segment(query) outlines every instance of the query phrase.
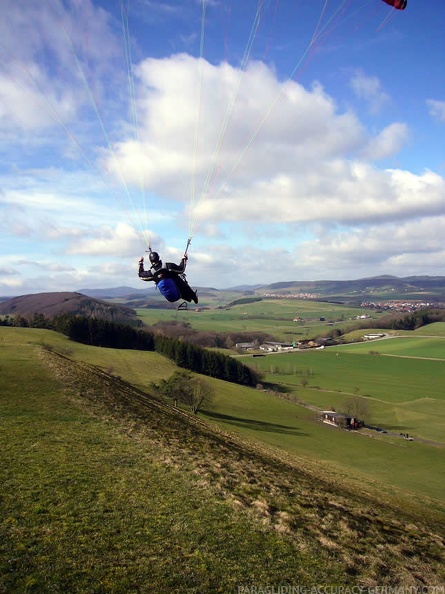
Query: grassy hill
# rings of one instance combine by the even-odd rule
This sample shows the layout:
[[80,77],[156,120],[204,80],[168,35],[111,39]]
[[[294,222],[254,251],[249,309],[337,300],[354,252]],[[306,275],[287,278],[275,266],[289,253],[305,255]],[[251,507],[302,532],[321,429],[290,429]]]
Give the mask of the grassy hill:
[[[0,543],[0,582],[4,592],[134,592],[232,592],[240,586],[281,585],[442,585],[444,578],[444,516],[421,500],[403,498],[400,491],[382,490],[377,481],[359,481],[357,472],[338,472],[338,465],[327,464],[303,453],[288,452],[278,442],[269,446],[241,431],[229,432],[172,407],[150,395],[149,382],[171,374],[172,364],[153,353],[137,353],[87,347],[71,343],[54,332],[24,329],[0,328],[0,368],[2,387],[0,398],[2,499]],[[269,414],[279,414],[273,404],[283,401],[263,395],[261,408],[266,416],[248,430],[269,435],[298,431],[289,424],[290,411],[280,421]],[[229,398],[232,386],[219,381],[220,399]],[[238,398],[259,397],[258,391],[239,388]],[[144,390],[137,389],[123,378],[134,376]]]

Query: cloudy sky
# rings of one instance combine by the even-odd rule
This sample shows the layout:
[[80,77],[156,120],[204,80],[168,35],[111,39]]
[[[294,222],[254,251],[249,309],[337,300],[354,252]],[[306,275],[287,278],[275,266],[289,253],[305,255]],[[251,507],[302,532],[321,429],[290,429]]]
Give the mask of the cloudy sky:
[[187,273],[191,285],[225,288],[237,285],[296,280],[351,279],[381,275],[445,275],[445,9],[443,0],[408,0],[406,11],[395,10],[381,0],[35,0],[0,0],[0,177],[0,296],[121,286],[146,287],[137,277],[137,260],[150,246],[168,261],[178,261],[191,237]]

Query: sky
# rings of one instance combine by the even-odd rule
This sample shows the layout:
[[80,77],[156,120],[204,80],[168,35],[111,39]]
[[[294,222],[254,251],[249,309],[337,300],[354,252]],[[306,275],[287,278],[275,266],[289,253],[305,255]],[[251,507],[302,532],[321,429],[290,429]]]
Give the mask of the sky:
[[220,288],[298,280],[344,280],[378,276],[445,275],[445,8],[442,0],[409,0],[405,10],[397,10],[379,0],[37,0],[0,0],[0,296],[125,286],[148,288],[137,276],[137,260],[151,248],[167,261],[179,262],[190,238],[187,278],[192,286]]

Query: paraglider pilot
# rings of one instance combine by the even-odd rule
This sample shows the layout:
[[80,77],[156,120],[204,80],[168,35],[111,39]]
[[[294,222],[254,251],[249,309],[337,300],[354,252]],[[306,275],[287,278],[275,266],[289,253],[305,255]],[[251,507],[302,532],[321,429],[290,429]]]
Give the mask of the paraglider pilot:
[[149,257],[151,265],[149,270],[144,270],[144,258],[140,257],[138,275],[143,281],[154,281],[162,295],[170,302],[174,302],[183,299],[184,301],[198,303],[198,298],[196,293],[189,285],[184,276],[187,260],[187,255],[184,255],[179,265],[169,262],[163,264],[157,252],[150,252]]

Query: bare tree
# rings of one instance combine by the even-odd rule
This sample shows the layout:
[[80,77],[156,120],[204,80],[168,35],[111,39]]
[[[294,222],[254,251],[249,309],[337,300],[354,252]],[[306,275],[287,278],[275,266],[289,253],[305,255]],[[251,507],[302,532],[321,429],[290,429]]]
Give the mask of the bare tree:
[[214,394],[212,387],[208,383],[201,379],[194,377],[191,382],[190,399],[188,403],[187,403],[191,411],[195,414],[197,414],[204,404],[210,401]]
[[369,408],[367,399],[358,395],[354,395],[345,401],[344,408],[344,413],[348,414],[361,421],[365,421],[369,416]]
[[181,371],[177,371],[167,380],[163,380],[159,387],[160,392],[165,396],[188,407],[193,414],[197,414],[204,404],[210,401],[214,393],[212,388],[208,382],[196,376],[194,376],[189,372]]

